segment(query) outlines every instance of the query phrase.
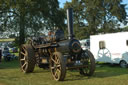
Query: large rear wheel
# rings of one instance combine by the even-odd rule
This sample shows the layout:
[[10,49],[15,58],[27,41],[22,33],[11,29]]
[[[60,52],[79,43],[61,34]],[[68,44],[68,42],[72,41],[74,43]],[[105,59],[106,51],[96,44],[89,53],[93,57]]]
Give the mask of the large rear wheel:
[[23,44],[21,47],[19,55],[20,55],[20,61],[21,69],[24,73],[28,73],[33,72],[35,65],[36,62],[35,55],[34,51],[31,45],[29,44]]
[[65,77],[66,73],[66,63],[64,61],[64,56],[59,52],[54,52],[52,56],[51,55],[50,64],[51,71],[53,78],[57,81],[63,81]]
[[84,65],[88,66],[85,68],[81,68],[80,70],[80,74],[83,75],[88,76],[92,76],[95,70],[95,60],[93,55],[90,51],[86,50],[84,51],[83,51],[82,55],[81,53],[82,60],[84,64]]

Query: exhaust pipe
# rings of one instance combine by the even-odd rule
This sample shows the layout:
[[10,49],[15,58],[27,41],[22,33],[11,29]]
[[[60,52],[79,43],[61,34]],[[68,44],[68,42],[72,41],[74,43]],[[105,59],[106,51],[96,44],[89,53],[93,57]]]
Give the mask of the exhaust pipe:
[[68,8],[67,11],[67,17],[68,29],[68,37],[69,39],[73,39],[74,38],[73,27],[73,9],[72,8]]

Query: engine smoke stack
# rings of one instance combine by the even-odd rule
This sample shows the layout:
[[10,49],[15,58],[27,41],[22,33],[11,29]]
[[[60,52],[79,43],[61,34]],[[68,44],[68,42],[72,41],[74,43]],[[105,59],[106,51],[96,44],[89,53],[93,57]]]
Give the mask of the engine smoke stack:
[[73,9],[72,8],[68,8],[67,11],[67,17],[68,29],[68,35],[69,39],[73,39],[74,35],[73,30]]

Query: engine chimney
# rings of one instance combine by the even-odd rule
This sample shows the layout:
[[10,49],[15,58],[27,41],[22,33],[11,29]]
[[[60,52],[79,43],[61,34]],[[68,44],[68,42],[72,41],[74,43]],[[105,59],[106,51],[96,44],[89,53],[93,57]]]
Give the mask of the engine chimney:
[[68,29],[68,37],[69,39],[73,39],[74,36],[73,31],[73,9],[72,8],[68,8],[67,11],[67,17]]

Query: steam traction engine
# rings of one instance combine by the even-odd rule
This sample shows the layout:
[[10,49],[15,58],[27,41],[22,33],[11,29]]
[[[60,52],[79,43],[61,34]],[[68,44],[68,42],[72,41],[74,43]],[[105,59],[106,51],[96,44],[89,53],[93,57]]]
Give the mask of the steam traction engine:
[[20,60],[21,68],[24,73],[28,73],[33,72],[35,65],[37,65],[42,68],[50,68],[53,77],[56,81],[60,81],[64,80],[66,73],[66,69],[78,69],[81,75],[90,76],[94,73],[95,67],[95,60],[92,54],[89,50],[82,50],[81,45],[80,47],[80,42],[74,38],[73,31],[73,26],[72,9],[70,8],[68,9],[67,10],[68,28],[68,39],[65,39],[64,36],[64,32],[60,30],[58,30],[51,36],[50,36],[43,38],[29,39],[27,43],[22,45],[20,51]]

